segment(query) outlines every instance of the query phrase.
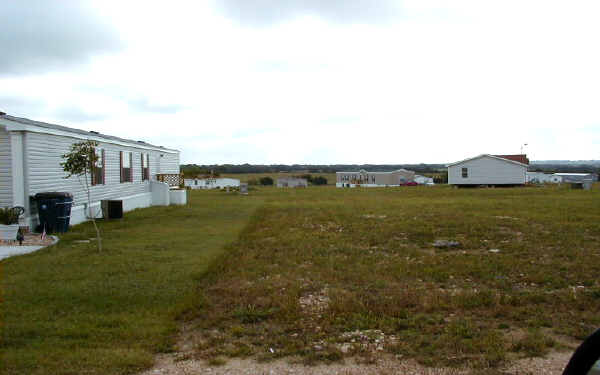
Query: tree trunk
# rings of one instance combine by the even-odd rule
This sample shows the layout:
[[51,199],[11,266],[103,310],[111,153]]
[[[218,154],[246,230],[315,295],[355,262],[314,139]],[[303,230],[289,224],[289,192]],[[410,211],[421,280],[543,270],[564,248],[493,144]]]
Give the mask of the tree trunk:
[[101,238],[99,229],[95,221],[95,216],[93,213],[91,205],[91,196],[90,189],[87,178],[87,173],[85,173],[84,176],[86,186],[86,190],[88,203],[89,215],[91,219],[97,235],[96,239],[97,241],[98,247],[98,251],[102,253],[102,240]]

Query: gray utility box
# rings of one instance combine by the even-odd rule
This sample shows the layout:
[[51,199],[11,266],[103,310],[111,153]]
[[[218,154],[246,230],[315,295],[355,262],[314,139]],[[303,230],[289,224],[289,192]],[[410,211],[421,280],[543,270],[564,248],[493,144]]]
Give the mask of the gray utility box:
[[123,219],[123,200],[101,200],[101,208],[104,219]]

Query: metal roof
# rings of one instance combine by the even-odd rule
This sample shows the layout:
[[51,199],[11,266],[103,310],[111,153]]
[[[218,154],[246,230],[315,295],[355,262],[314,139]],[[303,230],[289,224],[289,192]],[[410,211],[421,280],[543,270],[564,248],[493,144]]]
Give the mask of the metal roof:
[[488,154],[482,154],[477,156],[463,160],[453,163],[446,165],[446,167],[450,167],[453,166],[469,161],[484,157],[487,157],[499,160],[518,165],[526,167],[528,167],[528,165],[512,160],[492,155]]
[[554,175],[561,176],[586,176],[594,174],[595,173],[554,173]]
[[79,129],[38,121],[31,120],[26,118],[16,117],[0,112],[0,119],[4,119],[10,121],[25,125],[30,125],[50,130],[54,130],[99,138],[107,140],[108,142],[113,141],[129,143],[134,147],[136,146],[142,146],[151,147],[168,151],[175,151],[179,152],[179,150],[169,149],[162,146],[158,146],[147,143],[143,141],[132,140],[103,134],[98,132]]

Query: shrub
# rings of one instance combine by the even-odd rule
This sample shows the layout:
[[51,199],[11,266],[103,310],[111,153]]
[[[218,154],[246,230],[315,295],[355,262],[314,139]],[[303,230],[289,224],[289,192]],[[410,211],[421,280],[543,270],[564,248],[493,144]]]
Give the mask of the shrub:
[[274,181],[271,177],[267,176],[260,178],[259,182],[260,182],[261,185],[265,186],[269,185],[273,185]]
[[326,178],[322,176],[317,176],[319,177],[312,178],[312,184],[317,185],[325,185],[327,184],[327,180]]
[[8,207],[4,207],[6,208],[0,208],[0,224],[8,225],[17,224],[18,222],[19,214],[18,210]]

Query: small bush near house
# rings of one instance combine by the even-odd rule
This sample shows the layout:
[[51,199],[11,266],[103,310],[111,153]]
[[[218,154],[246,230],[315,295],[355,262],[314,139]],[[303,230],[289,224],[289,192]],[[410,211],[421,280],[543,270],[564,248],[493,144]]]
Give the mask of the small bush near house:
[[319,177],[312,178],[312,179],[311,183],[315,185],[325,185],[327,184],[327,180],[326,178],[322,176],[317,176]]
[[259,179],[260,183],[260,184],[264,186],[273,185],[274,181],[273,178],[269,177],[270,176],[266,176]]
[[0,224],[7,225],[17,224],[18,222],[18,211],[13,209],[9,207],[1,208],[0,206]]

